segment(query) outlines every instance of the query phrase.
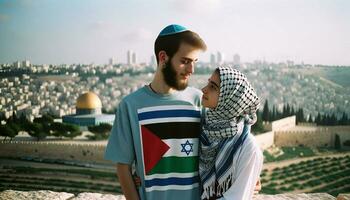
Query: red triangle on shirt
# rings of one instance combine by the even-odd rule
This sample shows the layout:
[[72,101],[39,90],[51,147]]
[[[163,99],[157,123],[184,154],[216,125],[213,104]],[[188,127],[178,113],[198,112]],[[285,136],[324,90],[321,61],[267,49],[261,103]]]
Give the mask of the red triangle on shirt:
[[143,153],[144,160],[145,172],[146,174],[152,170],[153,168],[167,151],[171,148],[165,143],[157,136],[150,131],[150,130],[143,126],[141,126]]

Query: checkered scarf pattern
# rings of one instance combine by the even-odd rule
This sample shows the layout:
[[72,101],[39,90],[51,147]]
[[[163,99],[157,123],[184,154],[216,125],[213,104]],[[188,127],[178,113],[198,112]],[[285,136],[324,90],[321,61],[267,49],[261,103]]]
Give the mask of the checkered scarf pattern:
[[[233,172],[235,171],[235,167],[233,163],[234,154],[239,151],[250,130],[250,125],[256,122],[256,111],[259,105],[259,99],[254,90],[248,81],[245,75],[239,71],[228,66],[223,66],[218,68],[220,73],[220,93],[217,108],[207,110],[204,118],[202,122],[202,133],[200,137],[200,158],[199,169],[203,190],[201,198],[208,199],[211,197],[221,197],[223,193],[229,189],[234,182]],[[238,132],[238,123],[245,124],[242,132]]]
[[248,81],[245,75],[239,71],[228,66],[222,66],[218,68],[220,73],[220,93],[217,107],[214,109],[209,109],[206,114],[205,123],[203,130],[209,137],[219,138],[224,137],[230,137],[234,135],[237,131],[237,122],[243,118],[251,124],[255,123],[256,119],[256,111],[259,105],[259,99],[250,83]]

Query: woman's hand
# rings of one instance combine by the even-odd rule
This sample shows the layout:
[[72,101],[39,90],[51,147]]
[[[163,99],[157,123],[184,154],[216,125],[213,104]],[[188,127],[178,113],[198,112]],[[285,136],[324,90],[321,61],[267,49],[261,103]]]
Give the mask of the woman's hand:
[[258,194],[261,190],[262,186],[261,183],[260,178],[259,178],[254,189],[254,194]]
[[133,176],[133,180],[136,187],[137,188],[141,186],[141,181],[140,177],[138,177],[135,173]]

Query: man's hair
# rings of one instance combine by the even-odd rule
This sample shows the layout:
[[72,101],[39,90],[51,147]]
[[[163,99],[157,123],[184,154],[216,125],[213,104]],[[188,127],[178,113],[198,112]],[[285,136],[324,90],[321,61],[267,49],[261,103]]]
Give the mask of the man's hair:
[[165,51],[167,55],[171,58],[172,58],[174,54],[178,51],[179,48],[181,43],[185,43],[190,45],[196,48],[200,49],[204,51],[208,48],[207,47],[205,43],[200,37],[197,33],[188,30],[186,31],[174,34],[162,36],[158,36],[155,42],[154,49],[157,61],[157,63],[159,63],[159,59],[158,55],[161,50]]

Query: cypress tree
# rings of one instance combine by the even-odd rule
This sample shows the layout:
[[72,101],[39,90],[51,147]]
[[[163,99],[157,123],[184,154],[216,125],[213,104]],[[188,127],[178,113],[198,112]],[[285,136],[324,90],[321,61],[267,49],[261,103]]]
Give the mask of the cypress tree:
[[269,112],[268,101],[266,98],[265,103],[263,108],[262,119],[264,121],[269,121]]
[[321,117],[322,119],[320,112],[318,112],[318,114],[315,120],[315,122],[317,125],[321,125],[321,119],[322,121]]
[[288,103],[287,102],[286,113],[286,117],[291,116],[291,109]]
[[312,115],[310,114],[308,119],[308,123],[313,123]]

